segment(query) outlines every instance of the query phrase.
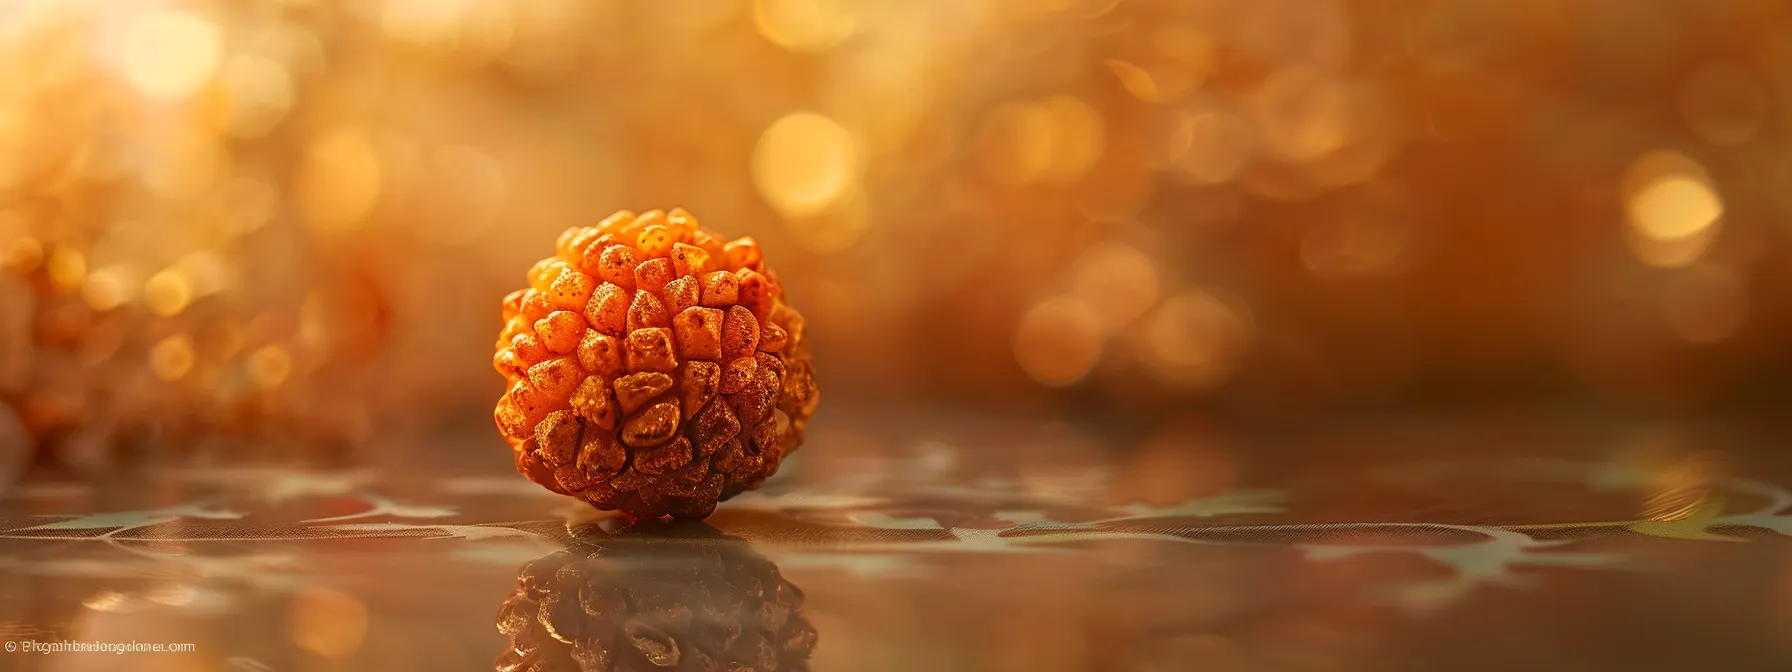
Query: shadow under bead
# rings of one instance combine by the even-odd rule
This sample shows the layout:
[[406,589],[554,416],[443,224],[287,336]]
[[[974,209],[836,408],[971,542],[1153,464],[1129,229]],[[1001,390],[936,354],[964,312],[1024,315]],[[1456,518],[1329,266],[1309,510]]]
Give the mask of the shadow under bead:
[[724,242],[683,210],[615,213],[595,226],[570,228],[555,241],[556,254],[533,265],[525,275],[530,286],[507,295],[501,307],[504,321],[492,363],[510,384],[493,413],[497,426],[514,451],[518,471],[547,489],[638,518],[704,518],[719,502],[762,483],[800,443],[818,398],[800,313],[783,301],[782,290],[752,238]]

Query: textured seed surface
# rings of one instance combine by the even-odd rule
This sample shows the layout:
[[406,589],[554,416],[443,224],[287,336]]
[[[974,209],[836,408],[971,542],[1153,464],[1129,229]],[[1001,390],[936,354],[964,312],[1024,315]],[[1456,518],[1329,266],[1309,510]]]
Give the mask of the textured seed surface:
[[750,311],[755,317],[762,318],[767,317],[772,302],[775,298],[775,287],[767,277],[750,270],[738,271],[740,278],[737,296],[737,305]]
[[534,324],[534,329],[537,336],[548,351],[557,354],[571,353],[578,345],[586,329],[585,321],[579,313],[563,310],[558,310]]
[[711,404],[696,414],[693,434],[697,439],[700,450],[713,453],[739,434],[741,425],[729,404]]
[[714,399],[719,390],[721,369],[716,363],[704,361],[688,361],[683,364],[682,394],[683,408],[687,419],[691,418]]
[[668,373],[675,370],[677,362],[674,352],[672,330],[664,328],[643,328],[632,331],[624,345],[628,370],[636,372],[653,371]]
[[751,355],[757,348],[759,337],[758,319],[744,307],[738,306],[729,307],[722,330],[723,356],[730,360]]
[[613,336],[620,336],[624,334],[631,299],[630,291],[615,284],[607,283],[597,288],[588,302],[584,314],[590,327],[602,333]]
[[572,410],[590,423],[603,429],[614,429],[618,420],[619,412],[609,386],[602,376],[594,375],[586,378],[575,391],[570,400]]
[[636,452],[635,468],[646,475],[659,475],[674,472],[689,463],[691,459],[691,446],[689,440],[681,436],[657,446],[647,447]]
[[553,309],[547,300],[547,296],[543,290],[542,289],[533,288],[524,293],[521,314],[529,320],[538,320],[547,315]]
[[611,433],[587,431],[581,449],[578,465],[596,477],[607,478],[620,471],[627,461],[627,453]]
[[653,293],[646,291],[637,291],[627,312],[626,319],[626,329],[631,332],[648,328],[661,328],[670,326],[670,317],[663,302]]
[[512,338],[511,349],[517,361],[522,362],[528,365],[542,361],[548,356],[548,350],[537,335],[533,333],[521,333]]
[[726,271],[717,271],[705,275],[701,281],[701,304],[708,307],[717,308],[726,308],[736,304],[738,293],[738,276]]
[[536,430],[537,441],[543,461],[551,467],[571,463],[577,455],[582,430],[578,419],[570,411],[558,411],[550,414],[539,423]]
[[656,396],[670,389],[673,384],[673,379],[664,373],[652,372],[644,372],[629,375],[616,379],[615,386],[616,397],[624,414],[631,414]]
[[597,266],[601,279],[630,291],[635,290],[635,267],[640,263],[633,250],[623,245],[610,245],[602,251]]
[[722,333],[724,322],[724,314],[718,309],[692,306],[679,313],[674,319],[673,326],[678,343],[679,357],[688,360],[719,360],[722,355]]
[[759,349],[768,352],[781,352],[786,346],[788,342],[788,336],[783,328],[775,324],[768,323],[762,326],[758,345]]
[[729,241],[705,229],[688,211],[617,212],[592,226],[568,229],[555,240],[555,254],[528,268],[525,287],[504,297],[493,367],[510,382],[492,417],[515,453],[518,471],[546,488],[639,517],[703,517],[713,511],[717,501],[760,484],[798,446],[817,399],[799,314],[787,304],[758,244],[750,238]]
[[683,276],[675,279],[665,285],[663,292],[668,313],[676,315],[683,311],[700,303],[700,288],[699,281],[693,276]]
[[652,405],[632,416],[625,422],[621,436],[624,443],[632,447],[640,448],[655,445],[668,440],[676,433],[680,421],[678,401],[666,401]]
[[587,329],[577,351],[580,364],[587,372],[607,377],[613,377],[623,372],[623,350],[620,340],[612,336],[603,334],[593,329]]
[[722,393],[728,395],[736,395],[742,393],[756,376],[758,365],[756,359],[743,357],[731,360],[721,374],[719,387]]
[[683,277],[699,277],[705,274],[709,269],[709,254],[699,247],[682,243],[674,245],[671,255],[676,275]]
[[575,270],[567,269],[551,284],[547,292],[547,301],[554,309],[577,312],[582,310],[597,286],[597,282],[590,276]]
[[670,259],[660,258],[643,261],[636,269],[635,274],[637,289],[653,294],[658,294],[662,292],[666,283],[674,279],[674,267]]
[[549,397],[557,399],[570,397],[584,377],[578,366],[571,358],[561,357],[534,365],[528,371],[528,380],[535,390]]

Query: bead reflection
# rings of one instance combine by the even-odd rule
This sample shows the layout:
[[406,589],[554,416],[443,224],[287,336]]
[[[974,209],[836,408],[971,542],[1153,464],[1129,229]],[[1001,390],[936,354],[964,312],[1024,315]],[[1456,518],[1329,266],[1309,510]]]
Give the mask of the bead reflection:
[[743,542],[700,523],[652,523],[613,532],[581,527],[567,548],[522,566],[517,588],[498,610],[497,628],[512,644],[495,659],[499,671],[718,670],[805,671],[818,636],[802,613],[803,593],[780,575],[777,567]]

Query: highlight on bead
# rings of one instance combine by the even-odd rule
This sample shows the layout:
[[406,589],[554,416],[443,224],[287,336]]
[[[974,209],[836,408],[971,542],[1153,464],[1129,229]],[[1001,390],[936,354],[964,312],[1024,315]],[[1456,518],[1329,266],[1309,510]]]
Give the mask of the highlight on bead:
[[639,518],[704,518],[720,501],[761,484],[799,444],[818,400],[801,315],[783,301],[783,289],[751,237],[728,240],[702,227],[689,212],[618,212],[590,226],[569,228],[554,241],[554,255],[536,263],[523,275],[528,286],[506,295],[500,311],[504,324],[495,345],[494,368],[507,379],[507,390],[495,408],[494,421],[513,450],[517,471],[549,490]]

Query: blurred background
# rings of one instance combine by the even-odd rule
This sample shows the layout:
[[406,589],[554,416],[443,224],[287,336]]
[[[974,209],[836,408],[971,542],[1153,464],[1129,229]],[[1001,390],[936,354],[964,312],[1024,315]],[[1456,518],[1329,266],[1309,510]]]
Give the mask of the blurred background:
[[[1735,473],[1785,481],[1792,325],[1792,3],[1774,0],[0,0],[0,531],[0,634],[18,622],[78,637],[202,642],[204,656],[255,655],[288,669],[458,669],[508,646],[489,618],[545,548],[504,539],[493,521],[535,521],[538,531],[594,515],[518,478],[490,418],[504,382],[491,365],[502,300],[563,231],[623,210],[687,208],[710,230],[757,239],[806,325],[823,399],[804,450],[772,487],[724,506],[711,523],[753,542],[809,595],[819,669],[1120,669],[1127,656],[1152,660],[1129,669],[1576,669],[1574,651],[1622,669],[1784,669],[1792,627],[1792,569],[1783,543],[1713,544],[1710,530],[1764,498],[1712,485]],[[1435,561],[1464,535],[1419,539],[1402,528],[1270,539],[1288,547],[1109,544],[1082,556],[933,542],[948,534],[981,543],[1049,514],[1059,520],[1308,523],[1504,525],[1521,546],[1462,545],[1458,570]],[[1405,622],[1363,599],[1371,587],[1417,576],[1421,590],[1474,590],[1484,612]],[[1583,540],[1556,561],[1679,536],[1646,549],[1675,573],[1531,567],[1505,580],[1530,549]],[[163,461],[211,466],[258,460],[377,467],[354,471],[225,469],[111,481],[115,468]],[[1491,458],[1508,454],[1608,460],[1569,481],[1505,477]],[[908,534],[922,573],[880,576],[870,559],[823,550]],[[1309,563],[1309,545],[1431,542],[1439,555]],[[95,477],[90,490],[2,487],[30,472]],[[343,520],[398,538],[326,540]],[[1746,524],[1787,532],[1786,493],[1772,490],[1780,514]],[[141,669],[151,658],[52,669]],[[1378,463],[1455,459],[1386,475]],[[1286,513],[1247,489],[1292,493]]]
[[1792,194],[1792,7],[1770,0],[957,0],[803,0],[607,2],[576,0],[5,0],[0,6],[0,437],[27,438],[77,469],[105,465],[117,449],[348,455],[379,437],[485,431],[502,383],[489,364],[501,301],[565,227],[593,224],[616,209],[688,208],[711,229],[758,238],[808,325],[828,412],[932,406],[1145,419],[1197,409],[1214,417],[1279,418],[1344,410],[1541,402],[1653,411],[1747,407],[1774,401],[1792,370],[1792,266],[1784,263]]

